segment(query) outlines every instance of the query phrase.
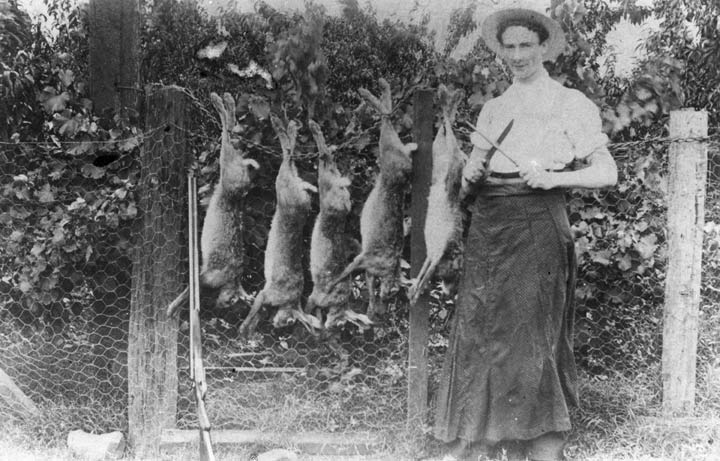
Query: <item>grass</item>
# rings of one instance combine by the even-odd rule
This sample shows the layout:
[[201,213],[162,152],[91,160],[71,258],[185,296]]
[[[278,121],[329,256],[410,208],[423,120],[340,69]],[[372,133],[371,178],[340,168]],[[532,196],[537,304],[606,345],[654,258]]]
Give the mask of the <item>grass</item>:
[[[696,417],[667,420],[661,418],[661,400],[658,370],[648,370],[630,378],[619,375],[599,377],[584,376],[581,380],[582,407],[574,412],[575,429],[570,435],[566,452],[569,459],[581,461],[670,460],[720,460],[720,377],[713,366],[700,367],[697,391]],[[35,420],[25,421],[14,419],[5,420],[0,426],[0,459],[69,461],[77,459],[63,446],[69,427],[63,427],[60,421],[67,418],[71,409],[44,405],[44,416]],[[325,457],[304,455],[301,460],[367,460],[414,459],[437,450],[437,444],[423,434],[420,427],[407,429],[401,423],[394,428],[385,427],[382,452],[372,456]],[[298,397],[287,397],[277,411],[268,413],[260,423],[260,429],[276,432],[291,428],[287,421],[319,418],[330,413],[324,400],[310,394],[298,394]],[[216,453],[218,460],[248,460],[251,453],[278,447],[293,449],[298,447],[284,446],[282,439],[264,446],[233,447],[216,447]],[[162,461],[196,459],[197,447],[190,446],[164,454]]]
[[[428,428],[419,423],[408,428],[404,420],[406,383],[402,366],[407,350],[402,334],[383,339],[388,345],[370,350],[365,339],[346,346],[283,341],[259,346],[262,351],[273,351],[271,363],[264,354],[257,356],[257,366],[296,367],[304,371],[296,373],[274,374],[251,373],[244,375],[219,370],[208,372],[207,406],[214,429],[253,429],[276,433],[319,431],[337,433],[369,431],[381,435],[380,453],[364,457],[329,457],[302,455],[300,460],[317,461],[328,459],[355,461],[416,459],[439,451],[439,444],[428,436]],[[582,375],[580,380],[581,408],[573,410],[574,431],[570,434],[566,451],[569,459],[580,461],[720,460],[720,322],[716,306],[705,305],[702,311],[695,418],[668,420],[661,418],[661,383],[659,366],[603,376]],[[0,405],[0,460],[77,460],[65,447],[67,432],[77,429],[99,432],[120,430],[126,433],[125,386],[108,380],[106,370],[90,363],[91,349],[45,350],[36,343],[7,342],[1,361],[7,371],[25,365],[29,376],[40,374],[53,377],[49,392],[39,385],[23,387],[43,410],[41,417],[25,420],[14,417]],[[216,447],[217,460],[246,460],[253,454],[274,448],[298,449],[284,440],[273,440],[264,445],[236,447]],[[187,375],[180,373],[179,428],[195,428],[195,412]],[[230,342],[220,341],[222,347],[208,348],[206,366],[238,366],[237,359],[230,363],[227,358],[243,350]],[[164,454],[161,461],[197,459],[198,447],[188,446]],[[45,356],[59,358],[47,362]],[[376,337],[372,347],[380,343]]]

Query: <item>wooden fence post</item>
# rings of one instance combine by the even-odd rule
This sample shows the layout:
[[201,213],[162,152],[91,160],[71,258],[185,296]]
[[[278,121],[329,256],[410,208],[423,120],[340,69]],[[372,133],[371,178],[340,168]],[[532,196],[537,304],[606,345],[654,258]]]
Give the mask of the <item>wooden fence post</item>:
[[[411,235],[411,277],[416,277],[425,258],[426,252],[424,240],[424,225],[427,208],[427,199],[430,187],[432,167],[432,148],[434,113],[433,106],[434,92],[430,90],[417,90],[414,96],[414,116],[413,139],[418,145],[418,149],[413,155],[413,175],[411,213],[412,224]],[[427,295],[421,295],[417,303],[410,308],[409,319],[410,328],[409,335],[408,383],[408,423],[422,427],[427,412],[428,374],[427,365],[428,353],[429,304]]]
[[[671,143],[669,149],[668,212],[668,267],[666,275],[662,360],[663,406],[664,416],[690,416],[694,411],[696,360],[698,333],[698,319],[700,296],[705,194],[707,169],[707,144],[699,141],[681,141]],[[708,117],[705,111],[682,110],[670,112],[670,137],[682,139],[708,136]]]
[[141,174],[138,190],[139,207],[142,222],[133,263],[132,289],[129,326],[128,363],[128,413],[129,425],[128,440],[136,456],[143,458],[157,458],[162,429],[175,428],[178,393],[177,354],[178,342],[178,320],[166,317],[166,306],[187,286],[187,268],[186,171],[189,163],[186,134],[183,129],[186,107],[183,91],[177,87],[147,88],[147,130],[150,134],[144,143],[141,153]]
[[136,110],[138,98],[140,48],[139,44],[140,14],[138,0],[91,0],[89,4],[89,75],[89,90],[96,114],[101,114],[107,109],[117,110],[124,107]]

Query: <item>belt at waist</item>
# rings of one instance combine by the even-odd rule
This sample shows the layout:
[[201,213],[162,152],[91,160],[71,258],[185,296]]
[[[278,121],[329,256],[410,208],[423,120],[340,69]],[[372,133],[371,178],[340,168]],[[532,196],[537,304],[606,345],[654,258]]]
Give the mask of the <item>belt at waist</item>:
[[[492,171],[487,175],[492,178],[505,179],[511,179],[520,178],[520,175],[518,171],[512,172],[500,172]],[[549,170],[552,172],[557,172],[570,171],[567,169],[561,169],[557,170]]]

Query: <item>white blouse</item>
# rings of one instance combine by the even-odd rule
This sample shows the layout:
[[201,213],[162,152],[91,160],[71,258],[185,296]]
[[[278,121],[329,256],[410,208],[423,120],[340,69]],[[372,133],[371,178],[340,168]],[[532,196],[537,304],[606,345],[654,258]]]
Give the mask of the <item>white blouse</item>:
[[[602,125],[598,107],[578,90],[568,88],[551,78],[545,69],[541,69],[542,74],[530,83],[514,82],[502,95],[487,102],[480,112],[476,126],[479,131],[496,141],[509,122],[514,119],[513,126],[500,146],[502,150],[518,161],[536,161],[545,169],[562,169],[576,158],[581,159],[599,149],[604,149],[608,141],[607,136],[601,131]],[[517,167],[501,153],[495,153],[489,164],[490,171],[505,172],[517,171]],[[492,146],[476,132],[470,138],[475,147],[486,151]]]

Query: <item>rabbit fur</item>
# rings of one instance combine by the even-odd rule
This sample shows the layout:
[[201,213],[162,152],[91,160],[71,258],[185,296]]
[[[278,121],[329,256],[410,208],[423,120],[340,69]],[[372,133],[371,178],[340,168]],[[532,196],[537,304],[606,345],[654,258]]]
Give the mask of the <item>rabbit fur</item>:
[[449,246],[458,242],[462,232],[462,215],[460,195],[462,171],[467,158],[460,149],[452,129],[458,106],[465,95],[462,90],[452,91],[441,84],[438,91],[439,100],[442,110],[442,120],[432,146],[432,172],[424,230],[426,258],[408,292],[410,303],[415,304]]
[[[379,145],[379,174],[361,212],[360,227],[362,250],[330,286],[331,287],[347,277],[355,270],[362,269],[366,270],[366,281],[369,293],[368,317],[373,320],[386,311],[385,302],[398,276],[400,259],[403,246],[403,204],[412,169],[411,152],[417,149],[417,144],[413,143],[403,144],[391,122],[392,103],[390,86],[386,80],[380,78],[379,83],[382,91],[379,99],[363,87],[358,91],[364,99],[381,114],[382,119],[381,123]],[[380,280],[380,294],[376,295],[375,289],[376,279]]]
[[262,306],[271,306],[279,308],[273,320],[274,327],[284,327],[299,321],[312,332],[321,326],[319,319],[304,312],[301,307],[304,279],[302,262],[303,240],[302,230],[308,217],[311,206],[309,192],[317,192],[316,187],[302,180],[292,157],[295,148],[298,126],[294,121],[284,124],[277,116],[271,115],[272,126],[280,140],[283,158],[275,181],[276,197],[276,207],[269,232],[265,253],[264,267],[265,285],[255,298],[250,312],[243,322],[239,330],[240,337],[247,337],[256,327],[259,319],[258,315]]
[[349,178],[342,176],[337,167],[333,149],[327,146],[320,126],[311,119],[309,127],[317,145],[319,154],[318,165],[319,212],[316,218],[311,240],[310,261],[310,268],[314,286],[306,305],[306,312],[313,313],[319,318],[323,312],[327,313],[324,327],[329,328],[351,322],[364,329],[372,322],[365,314],[357,313],[348,308],[351,291],[351,281],[346,278],[329,290],[328,286],[340,274],[347,264],[351,255],[359,251],[359,243],[349,235],[346,229],[347,218],[352,206],[349,188],[351,182]]
[[[216,305],[223,307],[233,306],[240,300],[247,302],[249,298],[241,283],[245,257],[243,233],[244,229],[244,215],[246,203],[246,195],[251,183],[249,168],[258,169],[259,165],[255,160],[245,158],[242,151],[233,143],[233,130],[237,123],[235,112],[235,101],[229,93],[224,93],[222,100],[217,93],[210,93],[211,101],[218,113],[221,121],[220,176],[212,194],[204,219],[200,242],[202,261],[200,276],[200,289],[217,291]],[[167,315],[172,316],[188,302],[189,296],[187,287],[168,307]]]

